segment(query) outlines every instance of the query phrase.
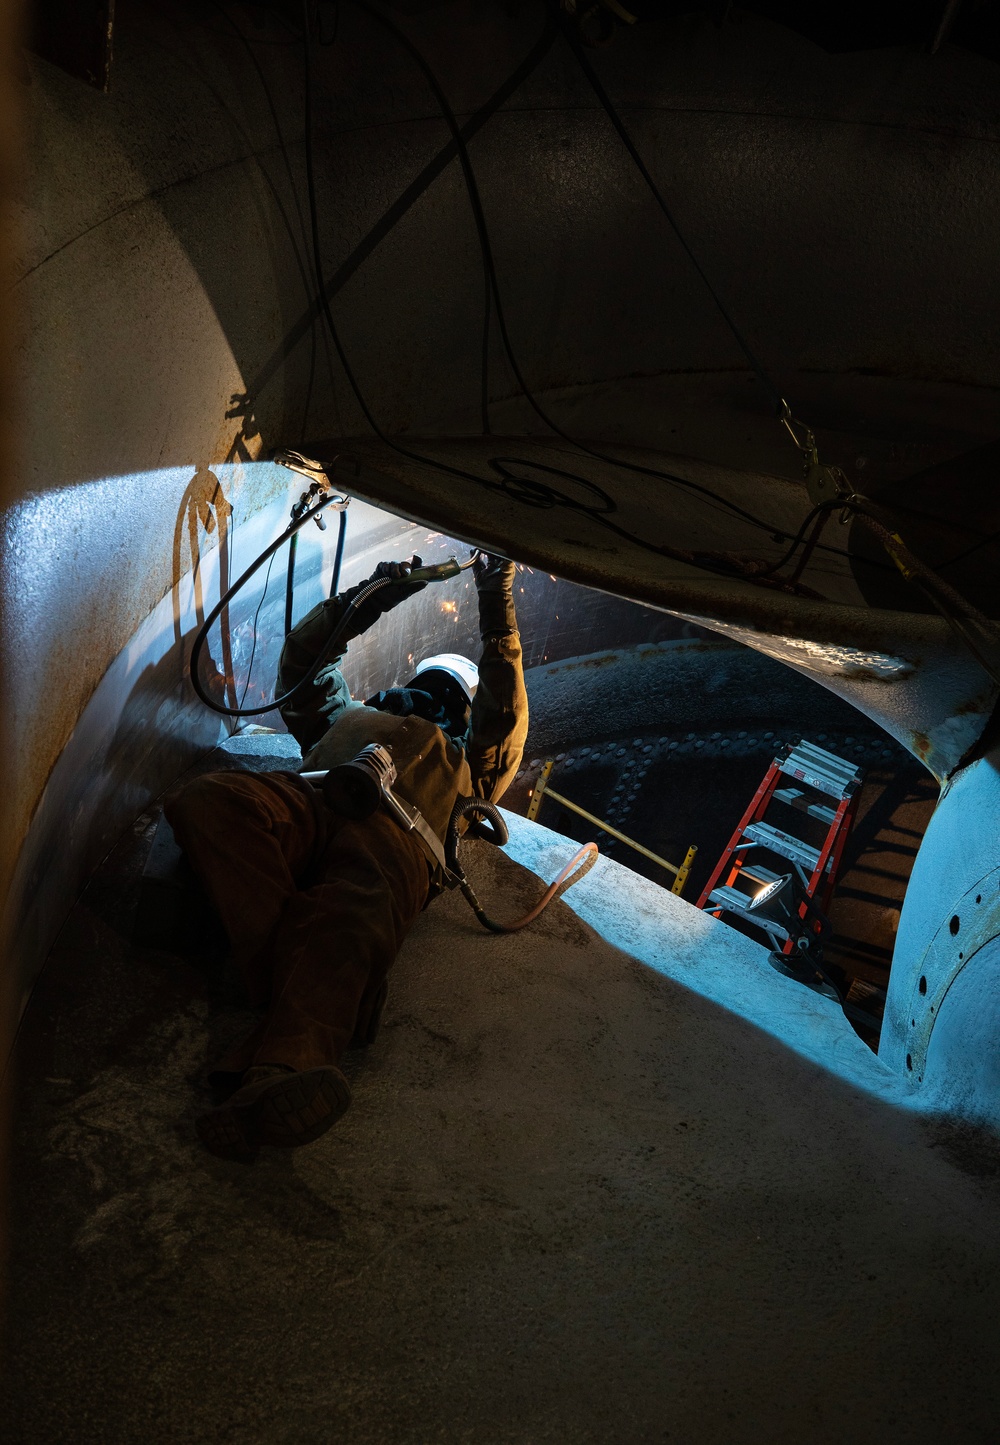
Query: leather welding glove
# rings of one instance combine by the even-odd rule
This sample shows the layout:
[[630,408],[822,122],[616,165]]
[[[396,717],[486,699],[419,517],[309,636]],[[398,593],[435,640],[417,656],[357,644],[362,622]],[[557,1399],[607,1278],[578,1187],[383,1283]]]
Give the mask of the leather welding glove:
[[424,581],[412,582],[407,581],[410,571],[422,565],[422,559],[415,554],[408,562],[384,561],[379,563],[371,577],[340,594],[338,600],[346,607],[372,582],[385,578],[390,579],[392,585],[382,588],[364,603],[351,620],[344,634],[344,642],[360,635],[373,625],[381,616],[423,589],[427,585]]
[[481,638],[500,636],[517,631],[517,622],[513,594],[513,588],[516,571],[514,562],[497,555],[479,552],[473,565],[473,571],[478,593]]

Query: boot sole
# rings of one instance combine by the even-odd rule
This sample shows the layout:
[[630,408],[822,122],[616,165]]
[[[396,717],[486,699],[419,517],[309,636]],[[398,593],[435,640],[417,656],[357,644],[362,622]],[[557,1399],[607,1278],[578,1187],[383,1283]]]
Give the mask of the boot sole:
[[328,1066],[279,1076],[263,1082],[250,1098],[239,1101],[239,1090],[232,1100],[202,1116],[196,1126],[200,1138],[210,1151],[222,1157],[249,1159],[253,1157],[260,1144],[283,1148],[293,1148],[313,1142],[341,1118],[351,1102],[351,1092],[347,1081],[338,1069]]

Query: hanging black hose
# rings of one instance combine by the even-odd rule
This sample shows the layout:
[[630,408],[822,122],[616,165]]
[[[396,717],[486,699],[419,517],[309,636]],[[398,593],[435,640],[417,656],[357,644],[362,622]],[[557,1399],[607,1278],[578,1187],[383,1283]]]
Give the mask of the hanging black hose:
[[587,857],[596,859],[598,852],[596,843],[588,843],[579,850],[547,889],[540,900],[526,915],[511,923],[500,923],[490,917],[482,906],[459,861],[460,834],[457,827],[462,818],[478,815],[480,821],[469,828],[472,834],[503,848],[510,834],[499,810],[493,803],[474,797],[456,799],[449,822],[445,845],[445,855],[449,871],[454,875],[463,894],[482,926],[490,932],[501,934],[519,931],[537,918],[577,867]]
[[[286,580],[284,627],[285,637],[289,635],[293,627],[293,611],[294,583],[298,536],[297,532],[292,534],[289,544],[289,553]],[[342,509],[340,513],[338,537],[329,593],[331,599],[338,594],[346,534],[347,514],[346,509]]]
[[[340,514],[338,538],[329,594],[331,599],[336,596],[339,590],[342,565],[345,544],[347,520],[347,513],[345,508]],[[290,629],[286,627],[286,635]]]
[[293,624],[293,604],[295,567],[298,539],[298,533],[296,532],[290,537],[286,581],[284,621],[284,633],[286,637],[290,634]]
[[[335,648],[348,623],[362,604],[376,592],[391,583],[392,579],[380,578],[370,583],[346,609],[333,633],[307,672],[289,692],[267,704],[255,708],[229,707],[211,698],[202,684],[198,674],[200,659],[210,629],[231,600],[277,549],[324,507],[329,506],[329,497],[305,512],[287,528],[285,532],[262,553],[229,589],[212,610],[199,630],[192,647],[190,669],[192,687],[201,701],[215,712],[234,718],[257,716],[276,710],[289,702],[309,685],[327,661],[336,654]],[[339,574],[339,556],[334,570]]]

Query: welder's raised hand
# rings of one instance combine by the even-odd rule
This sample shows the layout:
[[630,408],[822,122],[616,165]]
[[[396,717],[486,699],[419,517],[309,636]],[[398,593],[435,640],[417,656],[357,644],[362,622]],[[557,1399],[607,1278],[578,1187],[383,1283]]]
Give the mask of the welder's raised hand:
[[508,559],[494,554],[479,552],[473,565],[473,572],[479,596],[480,630],[482,636],[506,634],[517,630],[517,623],[513,595],[513,588],[516,571],[515,564]]
[[513,562],[501,556],[479,551],[473,564],[473,573],[479,593],[492,592],[506,593],[512,596],[516,568]]
[[394,599],[391,605],[395,606],[407,596],[412,595],[427,585],[424,581],[408,582],[410,572],[422,566],[422,559],[415,554],[409,561],[383,561],[378,564],[373,574],[364,585],[377,580],[388,579],[393,583],[406,584],[396,587],[382,589],[386,593],[392,593]]
[[382,587],[363,603],[354,616],[347,632],[347,637],[356,636],[365,631],[382,615],[423,589],[427,584],[423,581],[412,582],[408,580],[411,571],[423,565],[421,558],[415,555],[408,561],[381,561],[370,578],[340,596],[344,603],[352,603],[371,582],[387,579],[391,585]]

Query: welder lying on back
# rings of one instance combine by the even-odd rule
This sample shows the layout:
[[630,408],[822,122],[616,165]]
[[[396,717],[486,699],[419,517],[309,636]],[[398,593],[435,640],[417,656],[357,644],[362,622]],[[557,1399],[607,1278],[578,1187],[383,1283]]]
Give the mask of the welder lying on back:
[[[386,996],[388,971],[412,923],[441,888],[440,850],[404,827],[383,806],[361,821],[337,813],[317,786],[290,772],[222,772],[199,777],[167,801],[166,815],[223,921],[253,1003],[267,1010],[257,1028],[222,1060],[212,1079],[237,1085],[229,1099],[198,1120],[199,1135],[212,1152],[231,1157],[251,1157],[259,1144],[289,1147],[314,1141],[344,1113],[352,1095],[338,1064],[345,1049],[373,1042]],[[472,661],[450,654],[424,660],[406,687],[388,689],[362,703],[352,699],[335,657],[281,713],[304,752],[303,772],[336,768],[372,742],[386,745],[397,771],[394,793],[420,810],[436,841],[443,843],[456,797],[474,795],[496,802],[519,767],[527,728],[527,706],[512,591],[514,564],[482,553],[474,566],[483,648],[478,669]],[[315,607],[288,635],[279,663],[278,694],[285,694],[306,672],[365,583]],[[359,608],[343,636],[350,641],[426,584],[407,581],[413,563],[380,563],[374,576],[392,580]]]

